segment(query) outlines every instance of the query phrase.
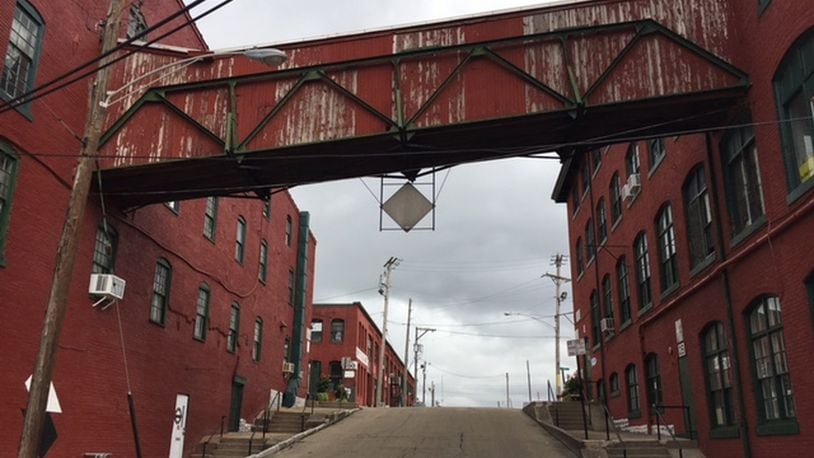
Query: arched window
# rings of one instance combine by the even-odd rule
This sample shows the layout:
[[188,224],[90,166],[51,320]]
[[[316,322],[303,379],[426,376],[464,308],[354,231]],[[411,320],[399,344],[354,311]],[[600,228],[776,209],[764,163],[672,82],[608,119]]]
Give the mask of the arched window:
[[748,228],[761,223],[765,218],[765,210],[762,189],[762,185],[754,132],[750,126],[728,131],[721,142],[722,161],[724,165],[725,191],[731,232],[733,236],[746,232]]
[[609,381],[610,379],[610,392],[611,396],[613,396],[618,395],[620,390],[619,385],[618,373],[614,372],[610,375]]
[[259,262],[258,277],[261,282],[265,283],[267,279],[268,270],[267,266],[268,262],[268,245],[266,241],[262,240],[260,245]]
[[607,219],[605,206],[605,202],[604,198],[600,198],[596,208],[598,231],[598,240],[600,245],[604,244],[607,239]]
[[577,275],[581,275],[583,273],[584,269],[583,246],[582,239],[578,238],[576,242],[575,248],[576,262]]
[[586,258],[586,262],[589,263],[592,261],[595,256],[596,252],[596,240],[594,234],[593,222],[589,219],[585,227]]
[[229,328],[227,336],[227,352],[233,353],[236,351],[239,332],[240,312],[240,308],[238,303],[234,302],[231,306],[230,313]]
[[601,333],[600,323],[601,321],[601,314],[598,295],[595,289],[591,294],[590,298],[592,330],[593,345],[600,345]]
[[209,240],[214,242],[216,233],[216,225],[217,217],[218,201],[216,197],[208,197],[206,202],[204,217],[203,235]]
[[625,160],[627,176],[640,173],[639,147],[637,143],[631,143],[628,148]]
[[785,160],[789,193],[798,194],[814,186],[814,119],[814,108],[811,101],[814,96],[814,66],[811,62],[814,51],[814,28],[813,28],[794,43],[779,66],[773,81],[782,140],[782,152]]
[[263,321],[261,317],[257,317],[255,321],[254,332],[253,344],[252,349],[252,359],[255,361],[260,361],[261,355],[262,346],[263,326]]
[[691,267],[695,267],[708,259],[713,253],[712,222],[711,209],[703,165],[699,165],[692,170],[685,181],[683,188],[683,195],[686,215],[687,229],[687,236],[689,243]]
[[338,343],[342,342],[344,340],[344,336],[345,324],[344,320],[336,319],[331,321],[331,342]]
[[196,315],[194,324],[193,335],[194,338],[205,342],[209,319],[209,307],[211,296],[210,288],[204,282],[199,286],[196,304]]
[[631,364],[626,367],[625,371],[627,396],[628,416],[635,418],[641,416],[640,402],[638,388],[638,383],[636,369],[635,365]]
[[756,386],[754,391],[758,405],[759,423],[767,423],[778,421],[794,419],[796,415],[793,393],[786,353],[780,301],[777,296],[764,296],[751,306],[748,312],[749,334],[751,345],[751,353]]
[[292,236],[293,226],[292,219],[290,215],[286,215],[285,236],[285,244],[290,247],[292,242]]
[[613,307],[611,279],[609,274],[606,274],[603,278],[601,283],[602,289],[604,312],[604,317],[613,321],[614,315]]
[[11,148],[6,146],[5,142],[0,142],[0,266],[3,265],[5,241],[10,221],[11,206],[17,175],[19,161],[18,157]]
[[639,310],[642,310],[652,305],[652,298],[650,282],[651,274],[647,242],[645,233],[641,232],[636,237],[634,243],[634,251],[636,258],[636,272],[637,288],[639,303]]
[[731,365],[723,326],[719,321],[708,326],[702,335],[702,341],[707,388],[710,419],[712,428],[734,425],[732,397]]
[[658,215],[656,220],[656,224],[658,243],[658,251],[660,267],[660,280],[661,291],[664,292],[678,285],[678,278],[676,254],[676,242],[671,205],[668,204],[663,206]]
[[615,173],[612,178],[610,183],[609,190],[611,213],[611,219],[613,225],[618,221],[622,214],[622,205],[621,186],[619,174]]
[[[41,16],[28,1],[18,0],[11,23],[11,31],[4,60],[5,64],[0,75],[0,97],[7,100],[20,96],[33,87],[41,47],[44,24]],[[26,103],[17,109],[30,115],[30,103]]]
[[94,249],[92,269],[92,273],[108,274],[113,272],[117,249],[118,235],[115,229],[110,224],[101,224],[97,230]]
[[649,405],[661,406],[663,400],[662,395],[662,388],[659,369],[658,358],[657,354],[650,354],[645,358],[646,376],[646,394]]
[[171,280],[172,267],[166,259],[161,258],[157,261],[154,277],[153,290],[150,309],[150,321],[161,325],[165,325],[166,314],[168,306]]
[[648,150],[650,173],[656,169],[666,155],[666,150],[665,143],[663,138],[655,138],[657,139],[652,139],[647,142]]
[[621,324],[623,325],[631,320],[630,293],[628,273],[625,256],[621,256],[617,262],[616,269],[616,277],[619,302]]
[[245,251],[246,233],[246,222],[244,218],[240,216],[237,221],[236,228],[235,251],[235,259],[238,263],[242,264],[244,260]]

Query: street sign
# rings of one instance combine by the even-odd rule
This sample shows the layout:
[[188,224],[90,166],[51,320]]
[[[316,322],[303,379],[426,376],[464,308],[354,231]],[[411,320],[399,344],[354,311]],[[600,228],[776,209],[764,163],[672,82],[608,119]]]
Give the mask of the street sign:
[[345,370],[343,375],[345,379],[351,379],[355,378],[356,373],[355,371],[347,370]]
[[567,340],[568,355],[571,356],[584,355],[586,352],[584,340],[580,339]]
[[351,359],[351,358],[347,357],[343,357],[341,362],[342,364],[342,368],[347,371],[354,371],[358,370],[358,362]]

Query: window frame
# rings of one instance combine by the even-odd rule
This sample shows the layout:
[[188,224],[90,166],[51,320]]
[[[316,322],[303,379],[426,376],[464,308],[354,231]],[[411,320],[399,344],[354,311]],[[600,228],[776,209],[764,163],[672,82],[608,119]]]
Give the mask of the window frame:
[[625,326],[632,321],[631,299],[629,281],[629,272],[627,268],[625,256],[621,256],[617,262],[616,271],[617,295],[619,299],[620,317],[620,328]]
[[4,198],[2,207],[0,210],[0,267],[5,267],[5,248],[11,221],[11,211],[12,211],[17,179],[20,167],[20,158],[13,149],[4,142],[0,141],[0,164],[6,161],[9,166],[8,178],[5,187],[6,196]]
[[[721,322],[717,321],[706,325],[700,334],[702,358],[702,371],[704,375],[709,420],[710,424],[711,438],[723,438],[736,437],[738,433],[735,421],[735,412],[732,397],[733,392],[731,359],[724,327]],[[723,423],[718,422],[717,411],[719,402],[723,418]],[[718,388],[714,388],[713,378],[717,379]]]
[[639,386],[637,373],[635,364],[630,363],[625,369],[626,402],[629,418],[637,418],[641,417],[641,401],[638,389]]
[[288,286],[289,294],[288,301],[289,305],[293,306],[295,301],[295,274],[293,269],[289,269],[289,273]]
[[[205,238],[214,243],[216,239],[217,227],[218,201],[218,197],[208,197],[205,203],[204,219],[203,234]],[[211,231],[211,234],[207,233]]]
[[242,265],[244,264],[245,256],[245,251],[247,227],[246,221],[243,216],[238,216],[236,227],[235,248],[235,261]]
[[[8,102],[31,90],[35,85],[37,72],[42,51],[46,25],[42,17],[35,7],[26,0],[17,0],[15,3],[15,13],[18,8],[39,26],[37,32],[34,54],[31,58],[31,64],[23,93],[14,95],[7,93],[4,89],[0,88],[0,99]],[[20,104],[14,105],[13,108],[27,119],[33,121],[32,109],[31,108],[32,102],[30,101]],[[2,74],[5,70],[5,59],[8,54],[8,50],[11,45],[11,34],[14,31],[10,31],[0,73],[0,81],[2,78]],[[13,15],[9,23],[10,25],[15,19]]]
[[[344,342],[345,334],[345,319],[331,319],[330,342],[333,343],[340,343]],[[335,325],[341,325],[341,329],[335,329]],[[338,338],[336,337],[338,332]]]
[[609,187],[609,196],[611,211],[611,221],[612,227],[615,227],[617,223],[622,217],[622,208],[621,183],[619,173],[615,172],[611,180]]
[[699,164],[692,169],[685,180],[682,190],[685,210],[685,219],[687,238],[687,246],[691,270],[701,267],[711,260],[715,253],[715,245],[712,232],[712,210],[710,198],[706,182],[706,175],[703,164]]
[[262,215],[264,219],[269,220],[270,219],[271,211],[271,197],[270,194],[267,198],[263,199]]
[[259,316],[255,318],[254,326],[254,330],[252,352],[252,360],[255,362],[260,362],[262,355],[263,324],[263,319]]
[[236,353],[238,344],[240,321],[240,305],[236,302],[232,302],[230,309],[229,320],[229,324],[226,342],[226,350],[230,353]]
[[[752,302],[745,312],[745,319],[753,384],[754,399],[756,404],[757,420],[757,435],[787,435],[800,433],[796,417],[798,410],[795,404],[794,391],[791,382],[790,370],[787,358],[784,331],[784,326],[782,320],[782,307],[779,297],[774,295],[763,295]],[[769,379],[777,394],[777,418],[769,418],[766,411],[767,407],[762,388],[761,381]],[[764,338],[768,339],[768,349],[771,354],[764,357],[766,362],[766,370],[772,373],[768,377],[760,378],[755,347],[756,341]],[[784,391],[781,379],[785,374],[788,380],[792,412],[789,416],[787,406],[783,405]],[[757,331],[753,330],[754,318],[762,308],[766,323],[766,328]],[[778,324],[771,325],[770,321],[769,306],[770,302],[776,303]],[[786,372],[778,375],[777,368],[777,355],[781,353],[786,366]],[[774,335],[779,335],[780,351],[775,353],[775,346]]]
[[580,276],[583,274],[585,267],[583,255],[583,245],[582,238],[578,237],[575,245],[576,261],[577,275]]
[[[202,283],[198,289],[198,296],[196,299],[196,315],[193,324],[193,339],[203,342],[206,341],[206,336],[208,328],[210,311],[211,295],[211,291],[209,287],[206,283]],[[205,300],[203,304],[201,301],[202,297],[201,292],[205,293]]]
[[589,300],[591,317],[591,328],[592,346],[596,347],[600,345],[602,336],[601,327],[602,312],[598,292],[592,289]]
[[285,232],[284,240],[287,247],[290,247],[292,243],[293,223],[291,216],[287,215],[286,217]]
[[[755,140],[754,130],[750,126],[728,131],[722,139],[720,146],[724,176],[724,183],[725,195],[730,226],[731,245],[735,245],[766,221],[766,212],[762,178]],[[753,215],[753,207],[759,205],[760,215]],[[750,196],[750,190],[754,190],[758,195]],[[743,209],[739,208],[741,199],[744,205]],[[744,183],[738,183],[736,177],[740,178]],[[742,211],[746,211],[746,215],[741,215]],[[752,171],[752,175],[747,174]]]
[[649,169],[648,176],[652,176],[659,166],[663,161],[667,154],[665,141],[663,137],[660,137],[647,140],[647,145],[649,164]]
[[[119,235],[115,228],[109,224],[103,222],[103,223],[98,226],[96,236],[94,239],[94,250],[92,258],[92,263],[91,272],[99,274],[112,274],[115,270],[115,263],[116,259]],[[100,234],[105,234],[111,238],[109,238],[110,252],[110,265],[108,266],[102,264],[98,261],[97,257],[100,240]]]
[[651,353],[645,357],[646,395],[647,401],[650,406],[654,406],[658,409],[660,409],[663,403],[663,388],[661,382],[658,355],[654,353]]
[[662,297],[675,289],[679,286],[679,277],[677,255],[677,244],[674,221],[671,204],[668,203],[663,205],[657,214],[655,223],[658,246],[659,272],[661,292]]
[[180,201],[176,200],[172,200],[174,201],[168,201],[164,202],[164,206],[170,210],[170,211],[176,215],[180,215]]
[[640,314],[652,307],[653,303],[652,286],[651,280],[652,278],[652,272],[650,263],[648,246],[646,233],[642,231],[638,234],[634,240],[634,252],[636,264],[635,272],[637,284],[637,295]]
[[600,246],[604,245],[607,241],[608,232],[607,223],[607,215],[606,211],[605,200],[602,196],[596,206],[597,218],[597,233],[598,245]]
[[625,158],[625,166],[626,176],[629,177],[633,174],[641,174],[641,165],[639,151],[639,146],[637,142],[631,142],[628,147]]
[[616,372],[612,372],[609,378],[609,391],[610,397],[614,397],[620,395],[620,388],[619,384],[618,375]]
[[590,265],[593,261],[595,259],[597,250],[596,237],[595,233],[592,219],[588,219],[586,223],[585,230],[585,238],[586,260],[586,266]]
[[[156,263],[153,281],[153,288],[150,300],[150,305],[149,322],[162,326],[166,326],[167,313],[169,306],[172,276],[172,267],[168,260],[164,258],[159,258]],[[158,289],[163,279],[164,291],[159,291]],[[160,299],[160,304],[156,304],[156,298]],[[165,274],[163,277],[159,275],[163,272]]]
[[260,244],[260,248],[258,264],[259,264],[258,271],[258,278],[261,283],[265,284],[267,280],[268,276],[268,243],[264,238]]
[[[324,331],[324,321],[320,318],[313,318],[311,321],[311,343],[320,343],[323,341]],[[314,324],[318,323],[320,324],[320,331],[313,331]]]

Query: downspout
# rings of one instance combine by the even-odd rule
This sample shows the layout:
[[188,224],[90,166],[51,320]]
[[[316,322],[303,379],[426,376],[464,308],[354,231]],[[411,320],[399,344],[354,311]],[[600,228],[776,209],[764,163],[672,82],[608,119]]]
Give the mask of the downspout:
[[[748,458],[752,457],[749,433],[749,426],[746,416],[745,401],[743,393],[743,386],[740,367],[739,353],[734,310],[732,302],[730,284],[728,276],[728,268],[724,265],[721,271],[721,281],[723,286],[729,332],[732,349],[730,356],[735,377],[736,391],[738,399],[740,436],[742,440],[744,457]],[[710,189],[712,196],[713,213],[715,221],[718,251],[721,263],[725,263],[727,259],[724,247],[724,241],[719,201],[719,192],[716,173],[714,173],[712,147],[712,141],[710,133],[705,133],[707,160],[709,165]]]
[[297,392],[302,382],[304,360],[306,304],[308,260],[308,245],[310,216],[309,212],[300,212],[299,219],[299,234],[297,248],[297,257],[293,325],[291,347],[292,362],[294,366],[294,372],[289,378],[287,387],[283,397],[283,405],[290,408],[296,404]]

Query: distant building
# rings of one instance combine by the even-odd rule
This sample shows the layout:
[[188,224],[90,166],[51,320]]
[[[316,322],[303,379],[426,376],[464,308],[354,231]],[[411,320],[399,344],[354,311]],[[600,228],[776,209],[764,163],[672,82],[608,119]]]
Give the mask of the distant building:
[[[289,194],[281,191],[267,200],[223,197],[158,204],[142,208],[119,208],[113,196],[104,196],[106,219],[99,195],[91,195],[81,226],[79,245],[53,379],[62,412],[50,414],[58,437],[47,456],[81,456],[88,452],[106,452],[118,457],[135,456],[127,396],[131,389],[144,457],[166,456],[175,439],[176,408],[185,415],[181,452],[186,457],[205,434],[236,429],[241,418],[250,422],[270,401],[273,392],[284,391],[291,402],[306,395],[307,374],[304,333],[310,318],[315,247],[306,212],[300,212]],[[0,442],[0,456],[16,456],[28,396],[24,383],[32,373],[54,269],[57,248],[86,115],[89,81],[84,81],[0,114],[0,362],[0,426],[6,439]],[[105,17],[109,2],[85,0],[66,2],[20,0],[0,2],[0,50],[6,55],[0,76],[0,97],[7,101],[100,54],[98,21]],[[97,299],[88,295],[91,273],[113,273],[127,281],[124,299],[106,310],[91,307]],[[140,62],[184,55],[183,49],[208,49],[195,27],[187,27],[163,41],[164,49],[140,49]],[[182,8],[181,0],[146,2],[134,17],[151,25]],[[120,64],[113,82],[137,76],[141,69]],[[293,374],[283,374],[284,360],[295,363]]]
[[811,454],[814,400],[814,379],[807,377],[811,366],[810,348],[814,338],[814,98],[814,12],[809,1],[774,1],[730,2],[730,15],[721,19],[730,24],[727,57],[751,79],[747,105],[726,115],[731,129],[703,134],[685,134],[577,151],[563,171],[553,199],[568,203],[570,247],[577,335],[588,342],[587,371],[592,397],[605,398],[614,417],[634,425],[655,425],[657,406],[664,406],[662,415],[682,433],[694,432],[706,456],[802,456]]
[[[314,304],[311,325],[310,358],[310,376],[309,389],[316,394],[320,379],[327,379],[331,388],[341,385],[349,391],[349,399],[363,406],[373,406],[376,396],[379,350],[382,344],[381,332],[360,302],[343,304]],[[415,405],[415,395],[416,381],[388,341],[385,353],[385,360],[383,377],[383,404],[394,407],[401,405],[402,381],[407,376],[407,389],[406,406]],[[357,369],[352,377],[346,377],[349,373],[342,369],[343,358],[356,362]]]

